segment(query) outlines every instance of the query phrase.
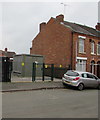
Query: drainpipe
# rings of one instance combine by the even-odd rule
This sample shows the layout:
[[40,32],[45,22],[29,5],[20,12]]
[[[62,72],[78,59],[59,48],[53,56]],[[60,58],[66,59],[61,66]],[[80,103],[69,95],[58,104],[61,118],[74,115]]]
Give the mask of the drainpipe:
[[72,32],[72,39],[71,44],[72,42],[71,49],[71,70],[73,66],[73,30]]
[[78,41],[76,41],[76,55],[75,66],[76,67],[77,58],[78,52],[77,54],[78,50],[77,47],[78,49],[77,45],[78,47]]
[[74,48],[73,50],[74,45],[73,41],[74,43],[73,37],[75,36],[73,36],[75,32],[73,30],[72,32],[72,44],[71,49],[72,47],[71,52],[72,52],[71,57],[71,69],[74,65],[74,69],[76,69],[77,56],[77,40],[76,43],[76,48],[75,46],[76,51],[75,56],[75,60],[73,59],[74,57],[73,53],[74,55]]

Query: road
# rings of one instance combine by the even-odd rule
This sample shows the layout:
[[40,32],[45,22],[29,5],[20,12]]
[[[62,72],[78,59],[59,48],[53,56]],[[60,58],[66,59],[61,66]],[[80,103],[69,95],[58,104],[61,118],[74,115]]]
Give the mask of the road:
[[70,89],[50,89],[52,90],[47,90],[29,91],[20,92],[4,93],[2,95],[2,99],[3,105],[2,103],[3,109],[2,107],[3,111],[2,112],[3,118],[98,118],[98,90],[92,89],[94,90],[88,89],[83,91],[79,91]]

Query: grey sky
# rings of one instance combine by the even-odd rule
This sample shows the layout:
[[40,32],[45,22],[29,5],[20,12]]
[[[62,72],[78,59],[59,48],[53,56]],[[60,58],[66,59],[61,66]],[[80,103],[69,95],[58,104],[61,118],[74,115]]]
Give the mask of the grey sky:
[[[39,24],[42,22],[48,22],[48,21],[51,17],[55,17],[60,14],[64,14],[65,15],[65,19],[64,20],[78,23],[87,25],[88,26],[95,27],[98,21],[98,2],[63,2],[69,6],[67,6],[65,7],[65,11],[64,13],[64,8],[62,4],[60,3],[63,1],[58,1],[60,2],[1,2],[0,7],[0,15],[2,12],[2,16],[1,14],[0,19],[2,19],[2,24],[0,21],[0,25],[2,25],[2,29],[0,28],[1,33],[2,31],[2,36],[0,34],[0,49],[4,49],[6,46],[10,51],[14,51],[17,53],[29,53],[31,45],[32,45],[32,39],[38,34],[39,30]],[[2,37],[2,41],[1,40]]]

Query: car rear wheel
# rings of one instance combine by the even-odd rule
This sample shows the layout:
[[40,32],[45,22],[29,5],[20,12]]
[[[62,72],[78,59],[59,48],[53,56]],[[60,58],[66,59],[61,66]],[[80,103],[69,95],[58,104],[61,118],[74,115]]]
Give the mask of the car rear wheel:
[[63,85],[65,88],[67,86],[64,82]]
[[78,85],[78,90],[82,91],[84,89],[84,85],[82,83]]

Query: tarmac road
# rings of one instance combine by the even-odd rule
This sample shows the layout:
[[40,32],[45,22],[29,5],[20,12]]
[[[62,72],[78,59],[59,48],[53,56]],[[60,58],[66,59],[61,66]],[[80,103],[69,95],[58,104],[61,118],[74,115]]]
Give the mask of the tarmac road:
[[98,118],[98,90],[92,89],[87,89],[83,91],[79,91],[70,89],[49,89],[51,90],[46,90],[30,91],[16,92],[12,92],[2,93],[2,99],[3,105],[2,103],[3,109],[2,107],[3,111],[2,112],[3,118]]

